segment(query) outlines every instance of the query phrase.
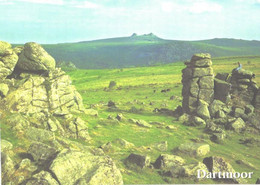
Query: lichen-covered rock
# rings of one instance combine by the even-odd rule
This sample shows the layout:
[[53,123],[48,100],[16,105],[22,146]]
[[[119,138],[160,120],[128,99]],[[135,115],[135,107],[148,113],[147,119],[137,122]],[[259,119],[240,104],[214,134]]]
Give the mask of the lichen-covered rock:
[[68,129],[67,127],[69,133],[69,137],[71,137],[77,139],[82,139],[86,141],[90,140],[90,137],[88,132],[88,128],[85,121],[84,122],[81,118],[77,117],[79,118],[76,118],[70,121],[68,125]]
[[190,154],[188,155],[196,156],[198,157],[207,155],[210,151],[210,146],[208,144],[192,143],[183,143],[185,144],[181,144],[178,148],[179,151],[183,153]]
[[210,104],[209,109],[210,113],[212,117],[215,117],[217,112],[220,110],[222,110],[225,106],[225,105],[222,101],[218,100],[215,100]]
[[11,44],[8,43],[4,41],[0,41],[0,56],[4,56],[9,54],[9,51],[7,50],[11,49]]
[[55,63],[56,65],[54,58],[49,55],[39,44],[33,42],[29,42],[24,45],[24,49],[23,50],[19,56],[19,60],[18,61],[17,66],[21,69],[29,71],[33,71],[37,72],[54,70],[55,68]]
[[213,70],[211,66],[212,64],[210,57],[210,54],[206,54],[200,53],[202,54],[196,54],[192,57],[190,62],[186,62],[187,67],[183,70],[182,71],[182,80],[183,86],[182,90],[183,102],[182,101],[183,112],[191,114],[196,113],[197,108],[199,104],[198,103],[201,99],[209,104],[213,101],[214,95],[214,81]]
[[131,148],[135,146],[134,144],[127,141],[123,139],[117,139],[112,142],[116,144],[120,146],[118,147],[127,148]]
[[0,83],[0,96],[5,97],[7,94],[9,90],[9,89],[8,85],[4,83]]
[[208,53],[196,53],[198,54],[194,54],[191,59],[191,61],[195,61],[203,59],[211,59],[211,55]]
[[71,81],[69,77],[62,71],[56,69],[50,73],[49,77],[45,77],[34,74],[26,76],[21,80],[17,80],[16,83],[20,86],[7,94],[6,99],[6,105],[10,110],[25,113],[36,113],[47,110],[51,111],[60,110],[65,111],[84,112],[84,108],[80,94],[77,91],[74,86],[71,85]]
[[11,128],[17,132],[17,133],[26,131],[29,127],[30,125],[29,121],[25,117],[18,113],[16,113],[11,115],[10,115],[8,119],[6,121],[7,124],[10,125]]
[[184,123],[185,122],[189,121],[190,117],[191,116],[186,113],[185,113],[179,117],[178,120]]
[[136,124],[141,127],[150,128],[153,126],[151,125],[147,122],[143,120],[136,120]]
[[243,119],[239,118],[237,118],[234,122],[230,123],[230,128],[234,130],[235,132],[239,133],[244,130],[245,126],[245,121],[244,123]]
[[49,161],[56,155],[57,151],[56,149],[45,144],[41,143],[37,142],[39,143],[32,143],[29,148],[27,152],[32,155],[33,159],[38,162],[44,164],[44,163],[48,164],[48,160]]
[[162,154],[156,159],[156,160],[154,164],[154,167],[160,169],[169,168],[183,165],[185,162],[185,160],[179,156],[174,155]]
[[51,141],[55,140],[55,134],[53,132],[43,129],[36,128],[32,127],[28,127],[30,128],[27,128],[25,132],[25,136],[29,139],[33,141],[44,142]]
[[162,141],[160,142],[155,143],[151,146],[154,148],[160,151],[167,151],[168,147],[168,142],[166,141]]
[[216,74],[215,79],[218,79],[223,81],[227,81],[228,79],[229,73],[217,73],[217,76]]
[[[201,170],[200,173],[203,169],[203,171],[208,172],[206,165],[200,162],[196,163],[186,165],[173,168],[169,171],[172,177],[187,177],[195,180],[196,178],[196,181],[201,179],[199,179],[197,178],[198,174],[198,171]],[[201,173],[200,175],[202,175]]]
[[11,75],[17,63],[18,59],[18,57],[14,51],[12,50],[11,46],[12,45],[8,43],[3,41],[0,41],[0,81],[4,80],[7,76]]
[[211,137],[209,138],[214,142],[219,143],[223,143],[226,137],[226,133],[224,131],[220,133],[213,133]]
[[229,100],[230,100],[230,94],[231,88],[231,84],[221,80],[217,79],[215,79],[214,82],[214,98],[221,101],[225,103]]
[[37,166],[32,163],[30,159],[26,158],[24,160],[23,158],[19,164],[19,166],[17,170],[18,171],[23,172],[21,171],[33,172],[37,170]]
[[210,114],[208,108],[208,106],[204,104],[202,104],[198,106],[197,111],[197,115],[206,120],[206,119],[210,119]]
[[33,176],[33,177],[26,182],[26,185],[34,185],[38,184],[43,185],[59,185],[59,184],[52,176],[49,172],[45,171],[42,171],[34,175]]
[[126,162],[134,164],[142,168],[147,167],[150,165],[150,157],[149,157],[145,155],[136,154],[132,153],[133,154],[130,154],[126,160]]
[[9,141],[2,139],[1,140],[1,152],[4,152],[12,149],[13,147],[12,143],[9,142]]
[[115,165],[111,158],[107,156],[95,156],[89,153],[85,153],[77,151],[64,149],[66,150],[61,151],[53,161],[50,166],[50,170],[57,178],[60,184],[66,185],[77,184],[88,184],[92,185],[101,184],[123,184],[122,177],[120,172]]
[[2,176],[1,180],[4,182],[7,182],[8,180],[12,175],[15,171],[15,164],[11,158],[4,152],[1,152],[1,178]]
[[208,157],[204,158],[203,162],[207,167],[209,171],[209,172],[216,173],[221,172],[222,175],[224,171],[225,172],[229,172],[234,173],[235,171],[231,165],[224,158],[216,156],[211,156],[213,157]]

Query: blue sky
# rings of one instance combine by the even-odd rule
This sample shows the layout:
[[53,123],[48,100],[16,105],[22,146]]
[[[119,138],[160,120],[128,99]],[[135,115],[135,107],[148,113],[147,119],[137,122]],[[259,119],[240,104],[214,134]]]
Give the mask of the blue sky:
[[58,43],[82,41],[124,36],[130,36],[132,33],[143,34],[152,32],[161,38],[179,40],[198,40],[214,38],[232,38],[252,40],[260,40],[260,0],[0,0],[0,40],[4,40],[13,43],[23,43],[31,41],[42,43]]

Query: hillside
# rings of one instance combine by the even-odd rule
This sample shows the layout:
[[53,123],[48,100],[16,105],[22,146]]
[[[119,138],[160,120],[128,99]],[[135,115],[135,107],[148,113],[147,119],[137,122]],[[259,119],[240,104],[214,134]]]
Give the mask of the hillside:
[[[260,131],[259,116],[260,102],[259,79],[260,56],[254,56],[211,58],[210,54],[204,53],[192,55],[191,62],[179,62],[154,66],[113,69],[77,69],[71,70],[66,73],[55,66],[55,60],[38,43],[26,43],[23,48],[14,48],[8,43],[0,41],[0,59],[2,67],[0,71],[0,114],[1,144],[1,161],[2,179],[3,184],[52,184],[56,185],[79,184],[179,184],[195,183],[208,184],[248,183],[252,184],[260,181],[259,135]],[[198,170],[213,171],[220,172],[239,173],[243,172],[254,173],[252,178],[239,178],[219,179],[197,178]],[[244,67],[238,71],[233,70],[237,65],[238,60]],[[61,63],[59,67],[66,66],[73,67],[72,63]],[[195,97],[197,103],[191,102]],[[189,103],[187,108],[185,101]]]
[[252,41],[232,39],[216,39],[196,41],[189,41],[167,40],[162,39],[151,33],[149,34],[141,35],[139,36],[135,34],[129,37],[114,38],[98,40],[73,43],[68,43],[44,45],[42,46],[58,61],[72,61],[78,68],[87,69],[117,68],[139,66],[144,66],[153,65],[161,63],[168,63],[187,60],[195,53],[206,52],[210,53],[214,57],[231,56],[254,55],[259,55],[260,47],[260,41]]

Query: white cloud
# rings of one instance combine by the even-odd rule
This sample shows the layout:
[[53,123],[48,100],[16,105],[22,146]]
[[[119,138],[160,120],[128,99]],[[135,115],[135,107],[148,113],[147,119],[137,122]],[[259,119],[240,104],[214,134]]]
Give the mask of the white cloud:
[[213,12],[221,12],[222,10],[222,6],[219,4],[212,2],[201,1],[193,3],[189,8],[188,6],[188,11],[190,11],[192,13],[196,13]]
[[64,4],[63,0],[17,0],[17,2],[26,2],[31,3],[44,4],[48,4],[59,5],[63,5]]
[[0,0],[0,5],[13,5],[14,3],[10,1],[6,0]]
[[100,7],[100,5],[89,1],[82,1],[84,2],[77,1],[73,1],[68,4],[72,5],[74,7],[79,8],[94,9],[96,9]]
[[167,12],[172,12],[174,8],[174,4],[171,2],[163,2],[162,1],[161,6],[162,11]]

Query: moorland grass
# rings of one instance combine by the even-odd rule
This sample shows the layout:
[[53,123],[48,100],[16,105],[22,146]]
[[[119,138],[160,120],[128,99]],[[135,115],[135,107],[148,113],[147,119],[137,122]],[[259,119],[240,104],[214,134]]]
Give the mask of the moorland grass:
[[[162,153],[173,154],[173,150],[181,144],[192,140],[199,141],[210,144],[211,148],[210,155],[213,155],[225,157],[233,166],[238,171],[254,171],[255,173],[252,179],[248,179],[248,183],[255,183],[256,178],[260,176],[260,158],[258,154],[260,150],[258,146],[253,146],[249,147],[239,143],[239,139],[246,136],[234,133],[222,144],[218,144],[211,142],[208,136],[204,134],[202,128],[184,126],[174,117],[152,112],[156,108],[166,108],[173,110],[179,105],[181,105],[181,70],[186,66],[181,62],[168,64],[148,67],[125,68],[121,69],[87,70],[78,70],[69,72],[74,84],[81,94],[83,98],[86,108],[92,107],[99,111],[99,117],[82,116],[88,123],[90,134],[93,138],[92,142],[96,147],[119,138],[127,140],[135,145],[135,149],[127,150],[123,149],[118,152],[112,152],[108,154],[115,160],[117,164],[122,170],[123,177],[126,184],[132,184],[136,183],[140,184],[153,183],[193,183],[192,180],[181,178],[169,178],[160,176],[155,170],[148,169],[136,170],[127,168],[124,163],[124,159],[133,151],[151,156],[153,162]],[[215,73],[222,72],[231,72],[237,65],[238,60],[242,64],[244,69],[252,71],[256,74],[256,81],[259,86],[260,82],[260,69],[260,57],[256,56],[246,56],[244,57],[226,57],[213,59],[213,66]],[[144,120],[148,122],[152,121],[163,122],[167,125],[175,125],[177,130],[170,130],[154,126],[150,129],[139,127],[127,120],[131,118]],[[115,118],[118,113],[122,113],[126,119],[118,124],[105,124],[100,127],[96,127],[99,123],[99,119],[105,119],[110,115]],[[155,142],[168,141],[168,150],[163,152],[155,149],[148,150]],[[244,159],[255,165],[258,170],[249,167],[238,165],[235,161],[238,159]],[[202,161],[202,158],[193,158],[189,156],[181,155],[189,162]],[[106,105],[109,100],[115,101],[117,109],[109,109]],[[115,81],[117,85],[114,89],[107,90],[110,81]],[[133,107],[141,111],[134,113],[129,111]],[[199,183],[217,183],[211,180],[206,180]],[[162,89],[171,89],[167,93],[161,93]],[[171,95],[176,98],[170,100]],[[250,138],[250,133],[246,135]]]

